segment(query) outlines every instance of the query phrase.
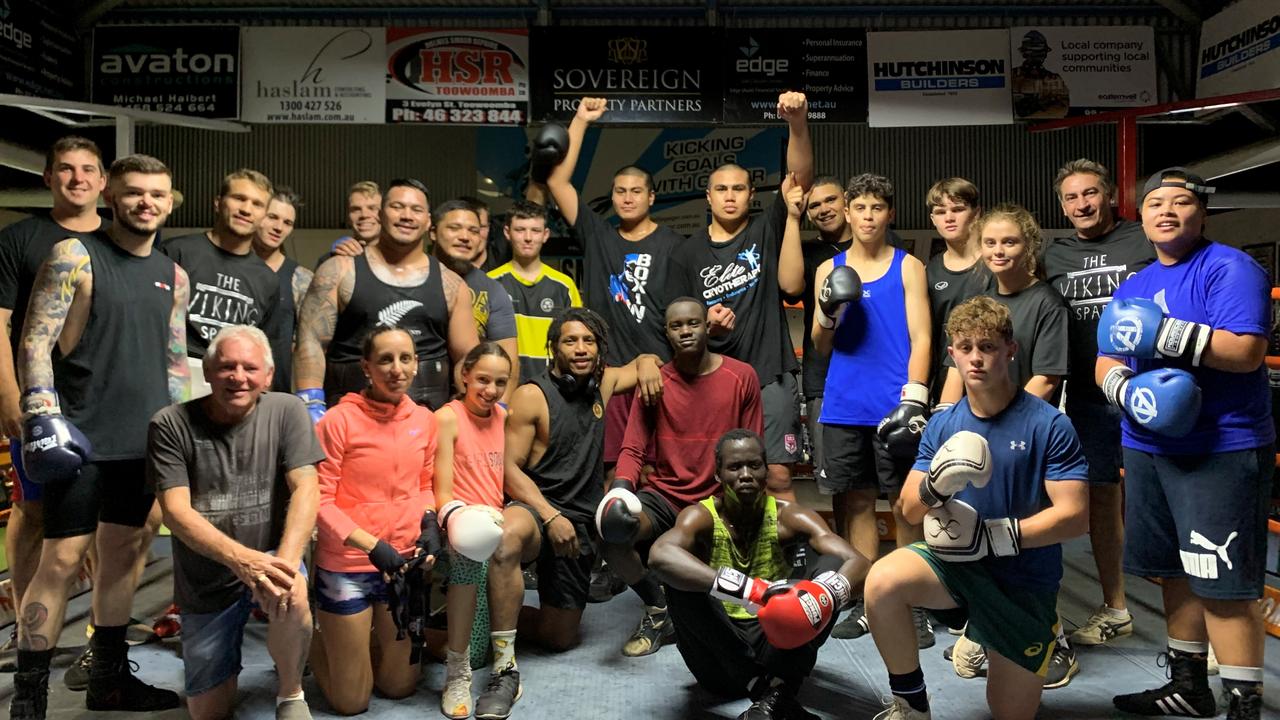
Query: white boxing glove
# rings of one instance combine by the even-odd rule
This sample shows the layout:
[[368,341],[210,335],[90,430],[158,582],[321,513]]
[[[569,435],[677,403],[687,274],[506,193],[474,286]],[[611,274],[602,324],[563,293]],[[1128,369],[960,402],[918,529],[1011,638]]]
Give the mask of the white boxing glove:
[[497,509],[484,505],[467,505],[458,499],[444,505],[439,514],[441,526],[445,529],[446,536],[449,546],[463,556],[480,563],[487,561],[496,550],[501,540],[503,529],[503,516]]
[[940,507],[954,495],[970,485],[981,489],[989,482],[992,472],[992,460],[988,443],[984,437],[971,431],[959,431],[951,436],[934,455],[928,472],[919,487],[920,496],[923,503],[930,508]]

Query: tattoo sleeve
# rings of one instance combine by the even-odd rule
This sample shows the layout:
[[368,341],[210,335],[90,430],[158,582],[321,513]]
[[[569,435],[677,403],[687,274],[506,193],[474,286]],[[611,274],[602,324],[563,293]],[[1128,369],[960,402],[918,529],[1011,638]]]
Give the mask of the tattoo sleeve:
[[32,413],[50,409],[56,400],[49,392],[26,393],[34,388],[54,388],[52,353],[61,333],[77,293],[91,282],[92,271],[88,252],[79,239],[70,238],[56,244],[38,273],[31,292],[23,334],[20,342],[18,363],[20,387],[24,393],[22,411]]
[[291,279],[291,286],[295,307],[300,307],[313,277],[313,273],[309,270],[299,265],[295,270]]
[[353,261],[350,257],[335,256],[324,263],[318,268],[299,307],[294,356],[294,375],[297,388],[322,388],[325,372],[325,352],[333,336],[340,310],[350,298],[354,288],[355,270]]
[[186,331],[187,309],[190,291],[188,277],[184,270],[175,264],[175,274],[173,290],[173,304],[169,325],[169,339],[167,347],[168,385],[170,401],[175,404],[183,402],[189,398],[190,378],[190,367],[188,361]]
[[441,276],[443,293],[446,299],[447,308],[451,313],[457,299],[459,286],[464,283],[461,277],[451,269],[444,267],[442,263],[438,267],[442,274]]

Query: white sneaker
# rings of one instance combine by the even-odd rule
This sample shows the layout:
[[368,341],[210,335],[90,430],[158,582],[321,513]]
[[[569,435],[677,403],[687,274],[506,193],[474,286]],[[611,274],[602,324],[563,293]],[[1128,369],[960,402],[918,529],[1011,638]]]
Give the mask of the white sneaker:
[[875,720],[931,720],[931,712],[920,712],[911,707],[906,700],[897,696],[891,695],[890,700],[886,702],[886,709],[872,719]]
[[1099,607],[1082,626],[1070,635],[1069,640],[1073,645],[1090,646],[1102,645],[1114,638],[1130,635],[1133,631],[1132,616],[1126,612],[1125,618],[1115,618],[1104,605]]
[[961,635],[953,646],[951,658],[954,670],[959,677],[967,679],[977,678],[983,674],[983,667],[987,661],[986,651],[982,645],[974,642],[965,635]]
[[459,720],[470,717],[473,709],[473,702],[471,693],[472,685],[472,674],[469,661],[469,652],[455,653],[451,650],[447,652],[446,667],[446,680],[441,699],[441,711],[447,717]]

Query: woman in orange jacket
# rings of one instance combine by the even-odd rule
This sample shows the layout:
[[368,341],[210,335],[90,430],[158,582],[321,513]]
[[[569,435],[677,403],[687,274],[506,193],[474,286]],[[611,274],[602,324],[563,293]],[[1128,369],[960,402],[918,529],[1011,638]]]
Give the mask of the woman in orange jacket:
[[[418,366],[412,337],[402,328],[374,329],[364,341],[361,365],[370,385],[358,393],[348,393],[317,423],[316,430],[327,457],[318,467],[321,496],[317,522],[315,598],[319,631],[313,641],[311,664],[318,684],[335,711],[346,716],[366,711],[373,687],[389,698],[412,696],[419,680],[419,665],[410,665],[410,641],[396,639],[396,628],[388,607],[388,580],[415,552],[420,537],[427,542],[428,529],[438,534],[435,517],[437,505],[434,491],[437,427],[435,416],[407,395]],[[427,567],[435,563],[434,556],[426,558]],[[371,650],[371,630],[377,641]]]

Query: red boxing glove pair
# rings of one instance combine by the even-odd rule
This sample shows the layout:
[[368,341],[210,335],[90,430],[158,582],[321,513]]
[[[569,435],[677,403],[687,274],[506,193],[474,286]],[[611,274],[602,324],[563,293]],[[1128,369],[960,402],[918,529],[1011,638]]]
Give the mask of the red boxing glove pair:
[[781,649],[792,649],[810,642],[821,633],[834,618],[842,606],[848,603],[850,592],[849,584],[844,577],[833,571],[824,572],[813,580],[783,581],[771,585],[757,578],[750,578],[731,568],[721,568],[712,591],[713,596],[742,605],[758,616],[761,628],[770,644]]

